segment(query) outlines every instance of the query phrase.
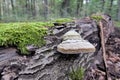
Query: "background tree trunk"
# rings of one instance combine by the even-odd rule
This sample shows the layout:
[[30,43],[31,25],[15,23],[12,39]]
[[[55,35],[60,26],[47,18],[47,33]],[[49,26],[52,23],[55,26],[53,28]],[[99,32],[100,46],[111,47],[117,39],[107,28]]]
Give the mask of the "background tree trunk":
[[101,0],[101,5],[102,3],[101,10],[102,11],[104,11],[105,1],[106,0]]
[[77,0],[77,4],[76,15],[79,16],[81,11],[82,11],[83,1],[84,0]]
[[120,0],[118,0],[118,19],[120,22]]
[[15,9],[14,11],[14,5],[13,0],[11,0],[12,12],[14,16],[15,12],[14,13]]
[[2,11],[2,7],[1,0],[0,1],[0,22],[2,19],[2,13],[1,15]]
[[110,0],[110,6],[108,7],[109,13],[111,12],[113,4],[113,0]]
[[61,10],[60,8],[61,17],[65,17],[67,13],[68,14],[70,11],[70,1],[66,0],[62,0],[64,1],[61,3]]
[[43,7],[44,11],[43,14],[46,20],[47,20],[48,16],[48,9],[49,11],[48,6],[48,0],[43,0]]
[[36,0],[31,0],[32,9],[31,7],[31,9],[33,18],[34,16],[35,18],[37,14],[36,10],[36,7],[37,3],[36,5]]

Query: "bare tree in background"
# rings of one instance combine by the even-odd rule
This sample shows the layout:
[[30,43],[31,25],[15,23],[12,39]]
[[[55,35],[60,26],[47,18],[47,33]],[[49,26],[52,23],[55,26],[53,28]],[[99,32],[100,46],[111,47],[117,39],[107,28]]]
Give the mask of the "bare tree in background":
[[14,8],[15,10],[14,5],[14,4],[13,0],[11,0],[12,12],[14,14],[15,14],[14,10],[15,12]]
[[63,0],[63,2],[61,4],[61,9],[60,10],[61,16],[64,16],[62,17],[67,16],[64,14],[70,13],[70,1],[68,0]]
[[110,6],[108,8],[108,13],[111,12],[113,4],[113,0],[110,0]]
[[0,21],[2,18],[2,7],[1,0],[0,1]]
[[118,19],[120,22],[120,0],[118,0]]
[[44,10],[43,14],[46,20],[48,17],[48,0],[43,0],[43,6]]
[[83,1],[84,0],[77,0],[77,5],[76,14],[78,17],[81,11],[82,11]]
[[102,12],[104,9],[105,4],[105,0],[101,0],[101,5],[102,3],[101,10]]

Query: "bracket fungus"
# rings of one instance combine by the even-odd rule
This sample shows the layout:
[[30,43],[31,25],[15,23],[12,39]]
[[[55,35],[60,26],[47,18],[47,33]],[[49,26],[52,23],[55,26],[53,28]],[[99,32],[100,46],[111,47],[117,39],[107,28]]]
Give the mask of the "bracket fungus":
[[63,35],[63,42],[58,45],[57,47],[57,51],[62,53],[65,54],[71,54],[86,53],[95,52],[96,49],[95,48],[89,41],[85,40],[82,38],[81,37],[79,33],[78,34],[75,30],[71,30],[69,31]]

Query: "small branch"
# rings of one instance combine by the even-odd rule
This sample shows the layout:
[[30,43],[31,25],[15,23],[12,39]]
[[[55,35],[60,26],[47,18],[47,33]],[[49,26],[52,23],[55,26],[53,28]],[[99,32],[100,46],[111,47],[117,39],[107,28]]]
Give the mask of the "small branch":
[[99,24],[100,32],[101,43],[103,54],[103,60],[105,68],[106,74],[106,79],[108,80],[108,75],[107,66],[108,68],[106,61],[107,63],[106,59],[106,55],[105,42],[103,29],[103,24],[100,20]]

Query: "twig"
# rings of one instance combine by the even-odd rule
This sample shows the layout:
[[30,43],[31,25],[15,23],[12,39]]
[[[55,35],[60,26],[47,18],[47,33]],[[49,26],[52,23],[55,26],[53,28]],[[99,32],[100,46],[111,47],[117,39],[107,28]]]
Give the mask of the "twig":
[[108,80],[108,75],[107,66],[108,68],[106,61],[107,63],[106,59],[106,55],[105,42],[103,29],[103,24],[100,20],[99,24],[100,32],[101,43],[103,54],[103,60],[105,68],[106,78]]

